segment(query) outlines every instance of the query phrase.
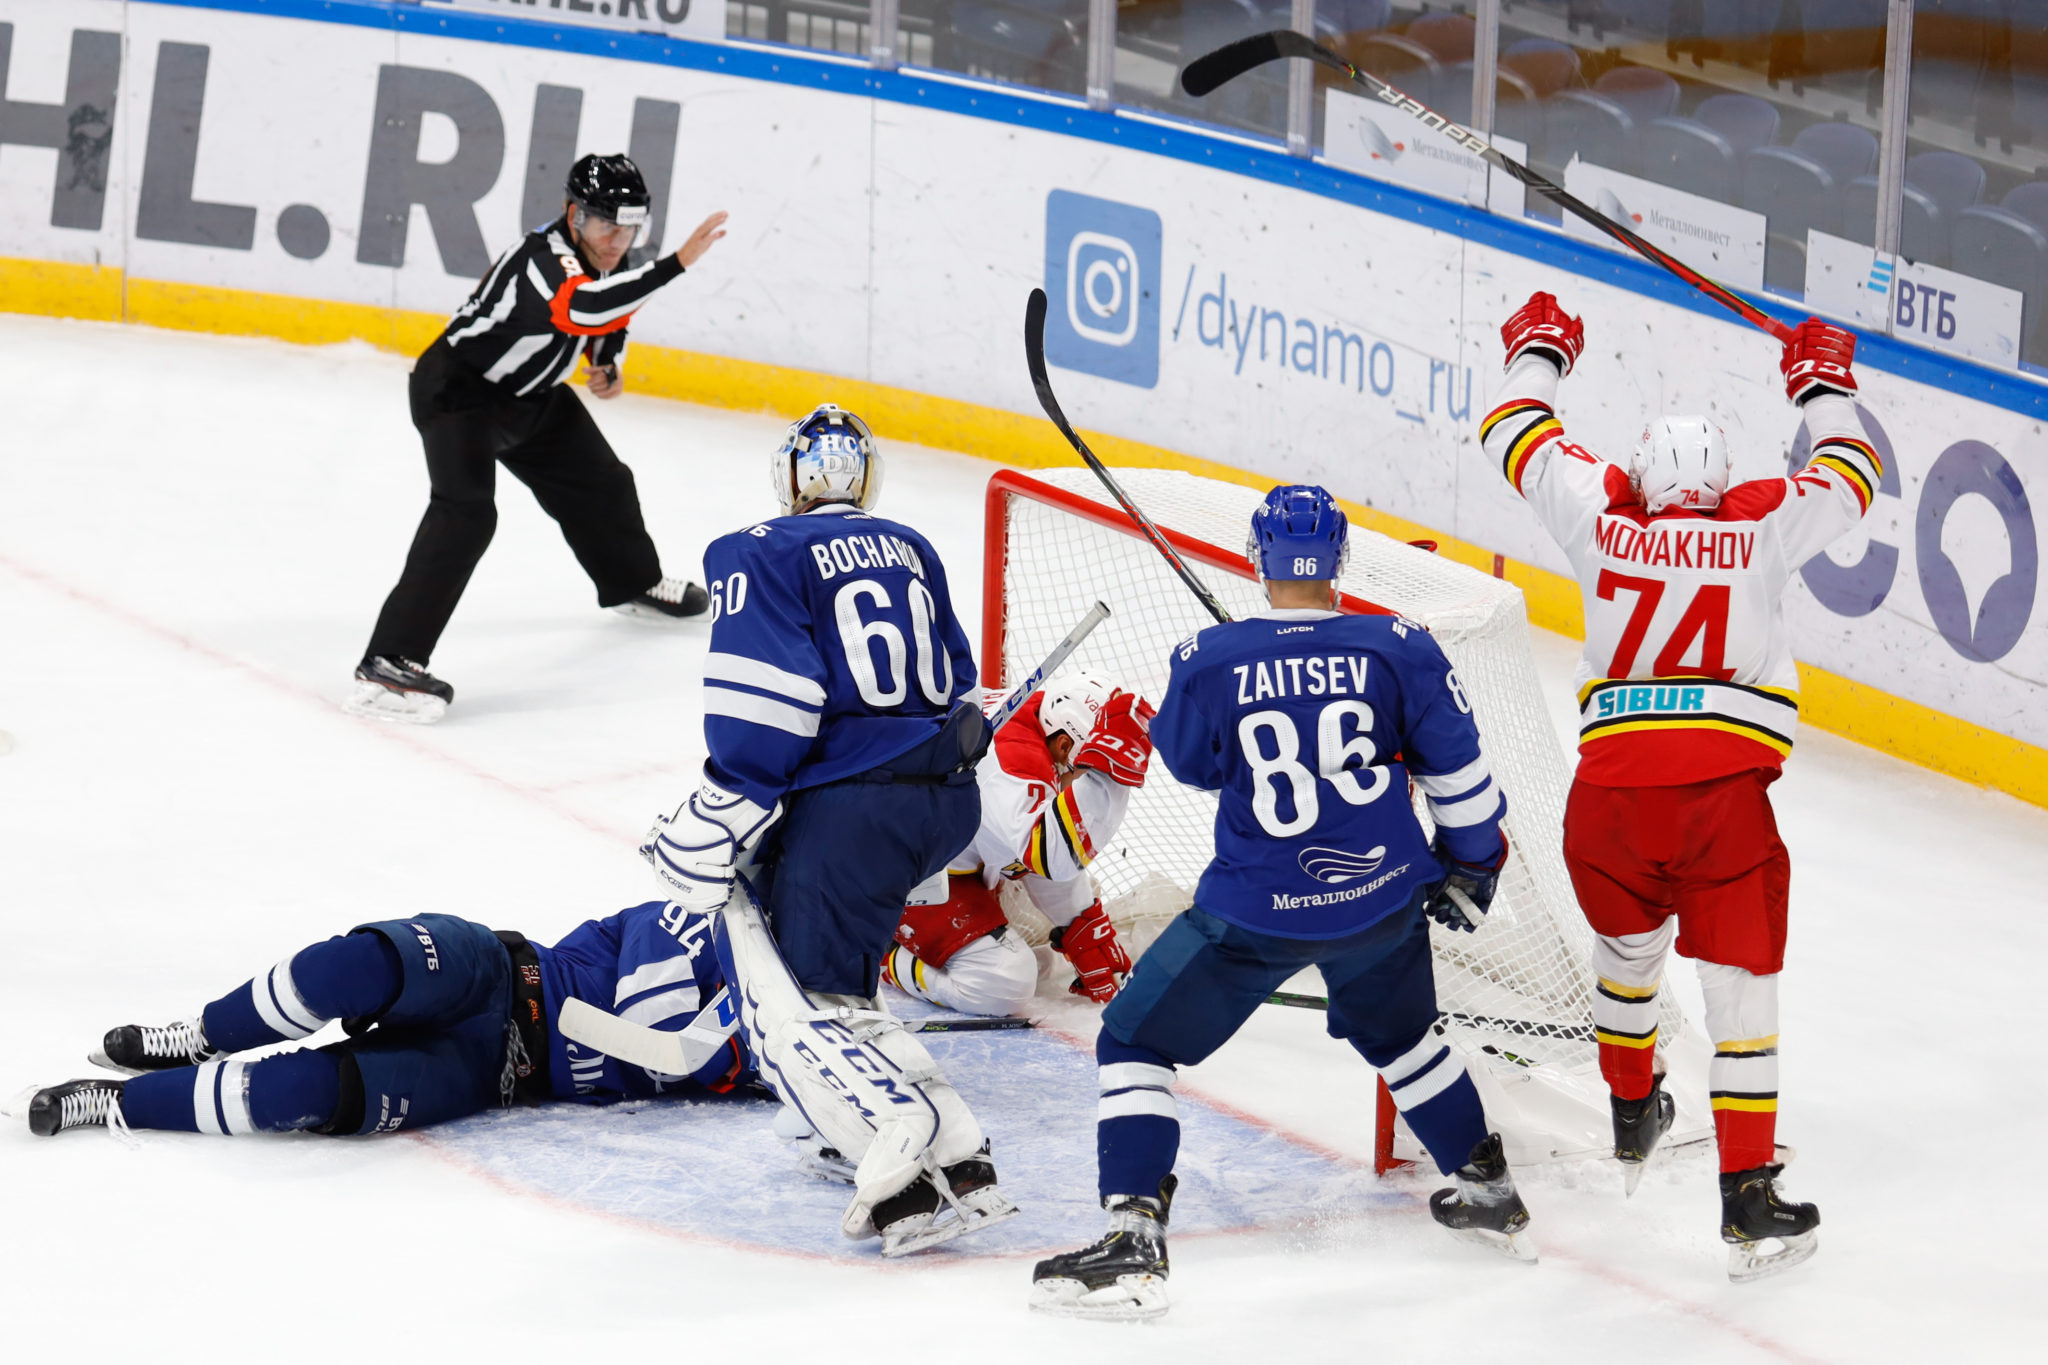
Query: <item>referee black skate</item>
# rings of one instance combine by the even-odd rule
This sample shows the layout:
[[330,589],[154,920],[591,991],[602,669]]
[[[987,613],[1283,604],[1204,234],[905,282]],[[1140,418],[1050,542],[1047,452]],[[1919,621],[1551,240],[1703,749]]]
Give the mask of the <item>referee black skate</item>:
[[383,605],[345,708],[353,713],[420,723],[438,721],[453,698],[453,688],[426,671],[433,651],[495,530],[495,466],[501,462],[534,493],[595,585],[600,606],[659,622],[697,615],[708,607],[707,593],[696,583],[665,577],[642,517],[633,474],[618,458],[574,391],[562,386],[580,355],[588,360],[588,388],[599,399],[618,395],[628,322],[636,309],[723,237],[723,211],[706,218],[676,252],[624,271],[618,269],[649,216],[649,195],[639,170],[628,157],[587,155],[575,163],[568,176],[563,217],[531,233],[500,257],[413,369],[409,391],[412,418],[424,445],[432,492],[399,580]]

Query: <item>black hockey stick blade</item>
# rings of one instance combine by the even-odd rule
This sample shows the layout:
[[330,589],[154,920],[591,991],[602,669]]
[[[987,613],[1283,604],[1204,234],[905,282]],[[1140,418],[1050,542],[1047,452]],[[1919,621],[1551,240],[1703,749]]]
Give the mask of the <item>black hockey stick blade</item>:
[[1044,411],[1140,531],[1219,624],[1232,619],[1212,592],[1194,575],[1174,547],[1128,495],[1100,459],[1085,444],[1066,417],[1052,389],[1046,364],[1044,338],[1048,299],[1043,289],[1033,288],[1027,300],[1025,335],[1028,368],[1037,397]]
[[1181,85],[1191,96],[1201,97],[1259,65],[1286,58],[1308,59],[1345,75],[1351,82],[1388,105],[1414,115],[1458,145],[1619,242],[1628,249],[1663,268],[1747,322],[1784,343],[1793,335],[1789,327],[1518,161],[1503,155],[1487,138],[1444,117],[1381,78],[1363,70],[1297,31],[1281,29],[1240,39],[1197,58],[1182,70]]
[[909,1031],[920,1033],[937,1033],[1026,1030],[1035,1028],[1035,1022],[1028,1018],[1017,1016],[995,1017],[938,1018],[922,1021]]

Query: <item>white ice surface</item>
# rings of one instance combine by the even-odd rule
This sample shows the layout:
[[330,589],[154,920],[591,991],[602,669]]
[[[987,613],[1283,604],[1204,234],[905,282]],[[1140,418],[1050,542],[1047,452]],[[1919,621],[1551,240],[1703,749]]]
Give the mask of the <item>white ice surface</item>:
[[[591,1193],[619,1187],[632,1111],[550,1111],[560,1166],[545,1182],[496,1172],[488,1121],[455,1138],[222,1140],[151,1133],[130,1148],[91,1133],[38,1142],[17,1121],[0,1130],[0,1336],[7,1359],[436,1360],[682,1358],[716,1348],[749,1360],[893,1355],[967,1362],[1119,1359],[1461,1361],[1995,1360],[2039,1357],[2044,1253],[2038,1001],[2047,953],[2048,813],[1810,732],[1775,795],[1794,863],[1792,952],[1783,990],[1783,1139],[1801,1149],[1791,1189],[1824,1208],[1820,1256],[1799,1272],[1743,1289],[1724,1281],[1711,1156],[1676,1152],[1626,1204],[1611,1163],[1541,1168],[1523,1176],[1544,1262],[1524,1270],[1443,1237],[1422,1208],[1435,1177],[1355,1178],[1370,1145],[1370,1078],[1304,1011],[1268,1010],[1188,1082],[1354,1173],[1261,1229],[1175,1241],[1172,1314],[1138,1331],[1038,1319],[1021,1308],[1031,1259],[1066,1230],[898,1267],[761,1250],[762,1194],[796,1179],[777,1159],[669,1169],[657,1194],[736,1214],[722,1237],[664,1228]],[[499,531],[433,663],[459,690],[447,724],[418,731],[345,717],[335,706],[424,503],[425,478],[404,405],[404,361],[362,348],[307,349],[71,322],[0,317],[0,732],[0,924],[6,935],[0,1092],[87,1073],[82,1054],[110,1024],[172,1018],[301,945],[365,919],[436,908],[547,937],[650,894],[632,845],[653,811],[674,804],[701,758],[697,678],[704,628],[652,628],[603,614],[551,524],[506,476]],[[631,397],[592,408],[631,464],[670,572],[690,572],[706,539],[769,511],[763,459],[782,422]],[[977,617],[983,461],[892,445],[885,510],[927,531],[950,566],[959,609]],[[1086,1093],[1071,1142],[998,1146],[1011,1179],[1088,1198]],[[1538,644],[1562,729],[1571,646],[1543,637]],[[1086,1010],[1055,1003],[1060,1021],[1085,1031]]]

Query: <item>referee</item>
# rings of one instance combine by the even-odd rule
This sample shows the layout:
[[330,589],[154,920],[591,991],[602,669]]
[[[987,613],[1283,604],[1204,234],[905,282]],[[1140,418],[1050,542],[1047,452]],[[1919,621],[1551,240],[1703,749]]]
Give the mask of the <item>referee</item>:
[[439,721],[453,697],[453,688],[426,671],[432,653],[496,527],[495,468],[501,461],[556,521],[604,606],[643,619],[667,620],[698,615],[709,605],[703,587],[663,575],[638,502],[635,482],[573,391],[562,385],[581,354],[588,359],[587,387],[600,400],[617,396],[630,316],[659,288],[693,265],[723,233],[724,211],[706,218],[675,253],[625,271],[616,270],[649,217],[649,195],[640,171],[628,157],[589,155],[576,162],[568,176],[563,216],[526,236],[499,259],[413,368],[409,389],[411,416],[424,444],[431,494],[398,582],[384,603],[344,709],[357,714],[418,723]]

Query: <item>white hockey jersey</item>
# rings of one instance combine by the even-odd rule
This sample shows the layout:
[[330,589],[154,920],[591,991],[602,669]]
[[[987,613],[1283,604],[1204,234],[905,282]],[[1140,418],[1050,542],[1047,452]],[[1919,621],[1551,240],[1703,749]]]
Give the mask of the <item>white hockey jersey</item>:
[[1580,580],[1587,638],[1575,680],[1581,711],[1579,780],[1612,787],[1683,785],[1755,768],[1777,769],[1793,746],[1799,707],[1798,674],[1782,618],[1782,595],[1798,567],[1854,527],[1868,510],[1882,473],[1881,459],[1864,437],[1851,399],[1833,393],[1812,398],[1803,407],[1813,456],[1797,475],[1735,484],[1711,513],[1674,507],[1652,516],[1631,488],[1627,470],[1567,440],[1554,410],[1559,375],[1549,362],[1527,355],[1510,367],[1502,394],[1481,425],[1481,443],[1567,555]]

